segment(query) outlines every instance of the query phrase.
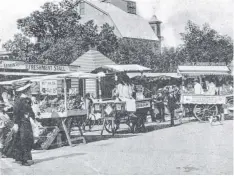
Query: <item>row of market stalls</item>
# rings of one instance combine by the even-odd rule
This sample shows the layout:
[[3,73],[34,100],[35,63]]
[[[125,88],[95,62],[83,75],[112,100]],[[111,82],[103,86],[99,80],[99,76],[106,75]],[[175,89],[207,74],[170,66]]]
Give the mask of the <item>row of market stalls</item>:
[[[108,132],[114,135],[119,128],[120,123],[126,123],[130,128],[132,132],[136,132],[140,128],[144,128],[145,117],[152,112],[153,106],[151,95],[161,88],[167,85],[176,85],[182,88],[186,81],[190,79],[199,78],[200,84],[204,84],[204,80],[205,76],[216,76],[225,80],[230,76],[230,70],[225,66],[214,66],[210,65],[204,66],[178,66],[178,73],[150,73],[151,69],[138,65],[118,65],[96,50],[92,49],[80,57],[70,65],[52,65],[28,64],[21,61],[2,61],[0,67],[3,73],[1,78],[0,86],[4,87],[9,86],[13,91],[23,85],[30,84],[34,103],[40,105],[34,110],[41,113],[36,113],[38,120],[41,124],[40,140],[38,140],[38,144],[41,148],[46,149],[50,147],[56,138],[61,138],[61,131],[69,145],[73,145],[73,141],[82,140],[85,144],[85,139],[80,125],[89,118],[91,113],[96,117],[98,113],[104,120],[102,124],[103,127],[101,133],[102,135],[104,128]],[[191,105],[199,120],[206,120],[207,116],[219,114],[217,105],[225,104],[226,95],[196,95],[192,92],[189,94],[182,94],[181,104],[186,105]],[[113,97],[113,91],[120,82],[120,78],[124,78],[129,90],[131,84],[135,84],[135,90],[138,96],[134,102],[136,109],[134,114],[127,112],[127,101],[123,101]],[[74,136],[73,129],[78,129],[79,136]],[[143,94],[147,90],[150,94]],[[203,106],[204,102],[210,106]],[[90,107],[90,98],[93,102]],[[202,118],[198,114],[203,114]],[[14,80],[10,76],[14,76]]]

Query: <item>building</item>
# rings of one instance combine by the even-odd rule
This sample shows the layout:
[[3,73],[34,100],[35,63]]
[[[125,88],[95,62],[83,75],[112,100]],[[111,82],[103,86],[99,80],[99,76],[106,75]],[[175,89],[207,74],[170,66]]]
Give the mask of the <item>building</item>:
[[80,0],[74,8],[78,11],[81,17],[81,23],[84,23],[88,21],[93,20],[96,25],[101,26],[104,24],[108,23],[109,25],[114,27],[114,32],[117,37],[121,38],[141,40],[149,41],[153,44],[155,51],[160,50],[161,34],[161,30],[160,28],[161,22],[153,17],[153,18],[150,22],[136,14],[136,2],[125,0]]

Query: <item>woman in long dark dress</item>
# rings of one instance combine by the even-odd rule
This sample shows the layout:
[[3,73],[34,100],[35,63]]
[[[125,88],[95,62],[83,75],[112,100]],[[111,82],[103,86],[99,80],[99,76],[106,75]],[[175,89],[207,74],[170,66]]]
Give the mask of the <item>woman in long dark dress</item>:
[[32,109],[31,104],[31,100],[28,96],[30,93],[30,87],[28,87],[22,91],[24,91],[24,93],[22,93],[21,97],[17,99],[14,105],[13,118],[14,123],[15,125],[16,133],[14,141],[14,148],[13,153],[14,151],[13,157],[16,161],[22,163],[22,165],[26,166],[30,166],[31,165],[32,157],[31,151],[33,147],[33,143],[34,143],[32,127],[30,122],[30,118],[31,118],[35,119],[35,115]]

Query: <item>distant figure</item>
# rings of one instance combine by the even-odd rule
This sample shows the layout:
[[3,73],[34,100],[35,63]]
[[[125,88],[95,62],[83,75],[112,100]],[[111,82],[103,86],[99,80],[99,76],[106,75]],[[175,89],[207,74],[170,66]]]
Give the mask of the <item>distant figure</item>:
[[195,79],[194,92],[194,93],[199,95],[202,94],[203,94],[203,89],[201,85],[198,80],[199,79]]
[[162,89],[159,89],[155,99],[154,101],[155,101],[157,109],[158,109],[160,118],[164,123],[165,121],[165,110],[164,101],[164,97],[162,93]]
[[171,126],[174,126],[174,121],[175,111],[177,104],[176,105],[177,101],[177,98],[175,94],[173,89],[170,89],[168,95],[168,108],[171,115]]

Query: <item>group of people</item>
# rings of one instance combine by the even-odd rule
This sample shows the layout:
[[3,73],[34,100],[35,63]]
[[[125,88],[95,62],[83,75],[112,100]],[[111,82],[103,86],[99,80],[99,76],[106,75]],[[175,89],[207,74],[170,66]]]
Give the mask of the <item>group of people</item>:
[[232,92],[233,87],[232,83],[226,82],[222,83],[220,82],[216,83],[218,82],[213,78],[208,79],[208,78],[204,80],[203,81],[196,78],[194,81],[192,81],[188,82],[187,86],[183,86],[182,88],[184,92],[200,95],[202,94],[207,95],[219,95],[223,92]]
[[[24,166],[29,166],[33,164],[32,156],[31,151],[33,147],[34,142],[33,131],[30,119],[35,119],[35,115],[32,108],[31,94],[30,83],[24,86],[16,89],[15,100],[11,102],[9,97],[7,92],[4,93],[2,102],[0,104],[0,153],[2,158],[6,157],[10,157],[14,159],[16,163],[18,163]],[[12,108],[12,112],[8,111]]]
[[178,107],[178,103],[180,99],[180,92],[178,87],[174,85],[172,86],[167,86],[164,88],[159,88],[155,95],[153,95],[154,105],[155,103],[155,108],[156,108],[158,112],[156,116],[164,122],[165,122],[165,106],[168,109],[171,116],[171,126],[174,126],[175,113],[175,109],[179,108]]

